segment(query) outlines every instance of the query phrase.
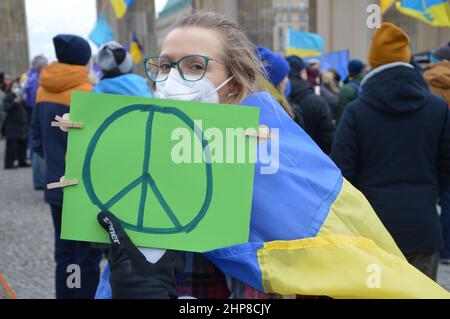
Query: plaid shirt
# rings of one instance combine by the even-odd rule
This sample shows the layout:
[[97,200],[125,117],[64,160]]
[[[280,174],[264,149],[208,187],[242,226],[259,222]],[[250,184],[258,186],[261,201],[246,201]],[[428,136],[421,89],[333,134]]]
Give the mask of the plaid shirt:
[[235,279],[227,277],[216,267],[204,257],[200,254],[194,253],[186,253],[185,266],[185,272],[177,278],[177,294],[180,296],[191,296],[200,299],[226,299],[230,298],[241,299],[268,299],[279,298],[280,296],[272,294],[267,294],[260,291]]

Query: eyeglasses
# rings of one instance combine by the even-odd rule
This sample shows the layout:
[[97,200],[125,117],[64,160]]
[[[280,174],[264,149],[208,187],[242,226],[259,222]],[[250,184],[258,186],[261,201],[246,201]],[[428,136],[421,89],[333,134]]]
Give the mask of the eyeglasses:
[[222,62],[206,56],[198,55],[183,56],[179,61],[171,62],[168,58],[159,56],[149,57],[145,58],[144,62],[147,75],[150,80],[154,82],[161,82],[166,81],[172,68],[177,67],[178,70],[181,76],[184,80],[193,82],[201,80],[205,76],[208,66],[209,61],[215,61],[225,66],[226,65]]

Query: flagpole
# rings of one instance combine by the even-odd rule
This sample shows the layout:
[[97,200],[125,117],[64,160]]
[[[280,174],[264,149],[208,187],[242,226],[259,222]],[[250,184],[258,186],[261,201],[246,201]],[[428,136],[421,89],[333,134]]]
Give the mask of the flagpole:
[[108,0],[103,0],[103,3],[101,9],[98,14],[98,15],[102,12],[106,11],[106,7],[107,8],[110,1]]
[[290,40],[290,36],[289,27],[286,29],[285,30],[285,42],[286,40],[285,45],[286,45],[285,50],[285,56],[287,56],[289,47]]

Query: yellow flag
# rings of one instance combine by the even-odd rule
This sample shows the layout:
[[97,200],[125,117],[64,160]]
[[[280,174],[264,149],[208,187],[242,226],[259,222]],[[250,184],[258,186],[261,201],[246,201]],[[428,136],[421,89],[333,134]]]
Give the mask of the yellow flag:
[[137,64],[143,61],[143,54],[142,52],[143,50],[137,37],[134,33],[133,35],[133,38],[131,43],[130,46],[130,54],[132,58],[134,63]]
[[114,10],[115,14],[118,19],[121,19],[125,14],[127,10],[127,6],[125,1],[123,0],[110,0],[110,2]]
[[380,5],[382,14],[384,14],[395,2],[395,0],[380,0]]

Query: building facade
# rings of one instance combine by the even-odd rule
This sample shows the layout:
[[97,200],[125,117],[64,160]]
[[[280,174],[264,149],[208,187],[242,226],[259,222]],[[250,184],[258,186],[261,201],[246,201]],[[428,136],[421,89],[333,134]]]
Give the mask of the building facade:
[[156,21],[156,25],[157,43],[159,48],[164,39],[173,27],[173,26],[180,17],[190,14],[193,10],[193,5],[192,0],[168,0],[165,6],[158,16]]
[[273,29],[275,18],[274,20],[273,7],[273,0],[248,0],[246,1],[238,1],[238,13],[237,20],[241,27],[246,33],[250,40],[257,45],[266,46],[264,47],[272,48],[273,44]]
[[[343,1],[329,0],[309,0],[309,22],[310,30],[319,34],[325,39],[325,51],[335,51],[349,49],[351,58],[358,58],[363,60],[367,60],[367,55],[370,45],[372,33],[375,31],[367,27],[367,19],[369,16],[367,9],[370,4],[377,4],[380,2],[373,0],[347,0]],[[418,20],[400,13],[393,7],[383,17],[384,21],[394,23],[406,31],[410,37],[411,43],[411,48],[413,52],[420,52],[429,50],[438,47],[447,42],[450,38],[450,28],[439,27],[432,27]]]
[[243,1],[231,0],[224,1],[204,0],[193,0],[193,9],[198,10],[205,9],[210,10],[224,14],[238,22],[253,43],[264,46],[276,51],[281,52],[285,50],[287,42],[287,32],[288,28],[305,31],[309,30],[309,21],[308,17],[309,13],[309,0],[247,0]]
[[274,50],[281,53],[286,51],[288,42],[287,35],[287,31],[289,28],[301,31],[309,31],[309,0],[273,0],[273,8],[272,10],[274,14],[273,31],[273,41],[272,46]]

